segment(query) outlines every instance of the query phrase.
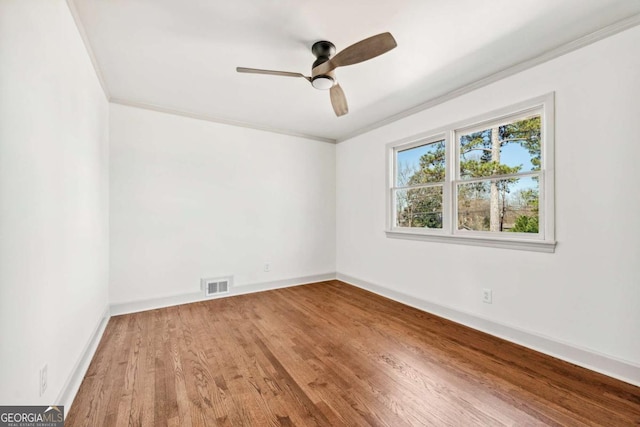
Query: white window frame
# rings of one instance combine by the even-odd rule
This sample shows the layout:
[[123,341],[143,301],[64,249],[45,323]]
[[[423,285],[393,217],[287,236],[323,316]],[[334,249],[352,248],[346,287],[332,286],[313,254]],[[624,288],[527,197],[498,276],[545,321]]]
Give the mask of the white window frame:
[[[389,143],[386,147],[386,225],[385,232],[388,238],[396,238],[515,249],[542,252],[554,252],[556,247],[554,220],[555,215],[554,198],[554,92],[545,95],[430,131]],[[541,114],[541,171],[522,172],[514,175],[522,177],[531,176],[539,176],[539,232],[535,234],[525,233],[502,233],[482,231],[457,230],[457,184],[463,182],[472,182],[476,180],[460,180],[459,175],[459,146],[456,135],[478,129],[486,129],[486,126],[499,121],[516,119],[520,116],[530,115],[533,111]],[[445,181],[443,187],[443,225],[441,229],[396,227],[396,219],[395,192],[402,187],[396,187],[396,156],[397,152],[441,140],[445,140]],[[487,181],[491,177],[484,177],[478,180]]]

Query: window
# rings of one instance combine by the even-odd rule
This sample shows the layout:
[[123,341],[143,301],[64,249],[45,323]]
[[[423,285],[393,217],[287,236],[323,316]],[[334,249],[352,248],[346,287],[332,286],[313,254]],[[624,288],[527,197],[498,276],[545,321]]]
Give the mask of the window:
[[387,236],[392,237],[440,241],[552,252],[555,246],[553,224],[553,93],[543,97],[388,145],[389,175]]
[[396,154],[397,162],[395,195],[396,221],[397,227],[423,227],[435,229],[441,229],[443,225],[442,209],[445,180],[445,139],[422,143],[415,147],[399,149]]

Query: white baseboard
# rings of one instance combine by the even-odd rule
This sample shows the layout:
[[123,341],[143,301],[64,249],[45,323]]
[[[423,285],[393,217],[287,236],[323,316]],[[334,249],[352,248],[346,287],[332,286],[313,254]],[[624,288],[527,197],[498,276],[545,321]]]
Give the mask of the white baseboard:
[[640,387],[640,366],[634,363],[603,354],[549,337],[497,322],[472,314],[421,299],[341,273],[337,273],[336,278],[342,281],[402,303],[487,333],[554,357],[626,382]]
[[76,363],[62,388],[56,400],[56,404],[63,405],[65,409],[64,413],[66,417],[87,371],[91,361],[101,339],[110,318],[109,307],[107,306],[104,311],[88,342],[86,344],[80,357]]
[[[122,303],[116,303],[111,305],[110,310],[113,316],[167,307],[212,299],[211,297],[206,297],[202,291],[191,293],[181,294],[167,297],[155,298]],[[281,280],[230,287],[230,292],[214,298],[219,298],[258,292],[282,288],[336,279],[336,272],[307,276]]]

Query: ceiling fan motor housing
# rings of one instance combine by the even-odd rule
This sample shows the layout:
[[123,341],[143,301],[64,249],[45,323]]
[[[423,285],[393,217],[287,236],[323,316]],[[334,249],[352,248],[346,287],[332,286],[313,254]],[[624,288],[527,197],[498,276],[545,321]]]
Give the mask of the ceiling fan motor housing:
[[[325,62],[331,55],[335,54],[336,49],[334,44],[328,41],[318,41],[313,44],[311,49],[313,54],[318,58],[322,57],[326,57]],[[321,63],[325,61],[319,62]]]
[[312,66],[312,78],[311,82],[314,88],[324,90],[330,89],[332,87],[336,84],[335,73],[332,71],[325,74],[314,75],[313,69],[319,65],[329,60],[331,55],[335,54],[335,45],[328,41],[318,41],[312,45],[312,52],[317,59],[314,62]]

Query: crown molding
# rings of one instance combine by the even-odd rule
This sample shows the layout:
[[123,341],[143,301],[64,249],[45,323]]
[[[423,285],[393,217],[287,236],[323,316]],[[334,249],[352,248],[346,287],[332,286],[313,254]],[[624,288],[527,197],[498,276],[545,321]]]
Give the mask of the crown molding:
[[412,115],[431,108],[498,81],[589,45],[634,27],[640,25],[640,14],[636,14],[616,22],[572,41],[549,50],[539,55],[516,64],[443,94],[430,99],[415,106],[334,139],[246,122],[227,119],[149,104],[111,97],[110,92],[100,68],[99,63],[94,53],[76,7],[74,0],[65,0],[68,6],[76,25],[104,93],[109,102],[207,121],[258,130],[330,143],[340,143],[390,124]]
[[81,20],[76,6],[73,0],[66,0],[66,3],[69,9],[77,28],[93,67],[100,85],[107,100],[110,100],[110,93],[104,77],[102,73],[97,59],[90,43],[84,26]]
[[428,109],[503,79],[584,47],[636,26],[640,24],[640,14],[636,14],[574,40],[549,50],[539,55],[511,66],[446,93],[426,101],[415,106],[352,132],[342,137],[337,138],[336,142],[340,143],[350,139],[390,124],[417,113]]
[[222,124],[274,133],[328,143],[336,144],[336,140],[319,136],[270,127],[246,122],[232,120],[205,115],[176,109],[166,108],[161,106],[125,100],[112,97],[108,100],[112,103],[159,112],[169,114],[175,115]]

